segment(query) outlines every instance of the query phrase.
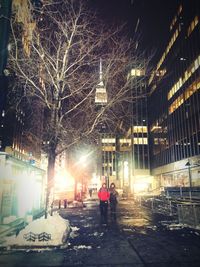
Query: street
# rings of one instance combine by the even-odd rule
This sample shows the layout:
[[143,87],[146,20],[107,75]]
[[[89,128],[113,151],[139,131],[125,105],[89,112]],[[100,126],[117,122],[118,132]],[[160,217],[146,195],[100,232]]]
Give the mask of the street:
[[132,200],[125,200],[120,200],[117,212],[117,220],[111,220],[110,215],[106,226],[100,223],[98,201],[96,200],[89,200],[85,202],[85,207],[61,209],[60,215],[69,220],[72,228],[72,231],[68,240],[69,244],[67,248],[42,251],[1,251],[0,260],[0,266],[4,267],[25,266],[89,266],[94,267],[101,266],[105,267],[114,266],[132,267],[133,266],[139,267],[146,266],[150,267],[179,266],[200,266],[200,233],[196,230],[176,228],[169,227],[169,218],[152,214],[151,211],[137,204]]

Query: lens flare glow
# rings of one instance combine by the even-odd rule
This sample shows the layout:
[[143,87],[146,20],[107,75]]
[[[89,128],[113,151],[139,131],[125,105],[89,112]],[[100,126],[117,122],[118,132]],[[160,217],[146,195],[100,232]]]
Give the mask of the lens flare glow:
[[135,183],[134,186],[134,191],[137,193],[143,192],[148,190],[149,184],[150,183],[142,182],[140,183]]
[[62,170],[56,174],[55,177],[55,185],[56,191],[65,191],[73,189],[75,184],[75,180],[73,176],[65,170]]
[[18,181],[17,186],[17,192],[18,212],[18,216],[23,217],[28,212],[32,212],[34,208],[35,209],[39,209],[41,203],[42,186],[41,182],[36,180],[37,176],[33,173],[29,173],[29,179],[27,179],[27,172],[22,172],[21,176]]

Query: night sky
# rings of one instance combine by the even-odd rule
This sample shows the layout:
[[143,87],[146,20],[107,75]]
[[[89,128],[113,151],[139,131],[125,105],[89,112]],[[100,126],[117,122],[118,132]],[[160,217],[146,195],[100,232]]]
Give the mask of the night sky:
[[138,18],[140,18],[139,36],[140,40],[142,49],[152,50],[153,49],[159,50],[161,42],[166,42],[167,35],[169,31],[169,25],[176,12],[176,8],[178,4],[178,0],[169,0],[165,1],[161,0],[92,0],[92,7],[97,9],[105,21],[116,23],[127,23],[128,31],[130,37],[133,37]]

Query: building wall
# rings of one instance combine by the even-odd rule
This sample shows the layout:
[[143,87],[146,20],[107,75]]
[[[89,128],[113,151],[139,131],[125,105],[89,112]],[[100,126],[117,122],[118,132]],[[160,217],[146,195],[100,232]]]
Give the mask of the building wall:
[[[168,39],[167,44],[163,45],[163,52],[148,83],[150,95],[149,100],[149,115],[150,145],[151,165],[152,173],[158,173],[160,169],[160,175],[166,172],[173,172],[174,164],[183,160],[192,158],[200,155],[200,76],[200,24],[199,1],[180,1],[180,4],[174,12],[174,16],[169,26]],[[169,169],[166,170],[165,166],[169,166]]]
[[[38,104],[38,100],[33,98],[27,100],[24,96],[23,87],[16,84],[15,77],[10,75],[9,75],[7,79],[8,86],[4,81],[4,95],[5,95],[0,113],[1,126],[0,131],[0,150],[5,151],[18,158],[31,163],[39,164],[41,153],[42,134],[43,126],[43,108]],[[15,26],[18,25],[22,26],[18,28],[19,32],[18,35],[21,39],[23,48],[25,53],[29,58],[31,50],[30,41],[31,43],[32,34],[35,29],[35,23],[30,9],[28,0],[13,0],[11,13],[15,18]],[[12,36],[11,35],[10,40],[11,42]],[[9,37],[8,31],[7,33]]]
[[[152,186],[152,178],[150,175],[150,170],[145,164],[145,160],[142,153],[138,154],[133,152],[136,146],[148,146],[142,142],[138,145],[138,138],[134,137],[134,134],[132,139],[124,136],[119,136],[111,134],[104,134],[101,139],[101,178],[102,182],[106,182],[108,187],[113,181],[118,189],[123,189],[124,193],[132,193],[140,191],[145,191],[149,190]],[[136,133],[140,132],[137,127],[137,131]],[[143,137],[139,137],[141,141]],[[138,164],[138,160],[140,160],[140,164]],[[144,134],[147,134],[146,129]],[[137,144],[134,144],[134,139]],[[141,148],[141,153],[143,150]]]
[[8,83],[5,70],[7,61],[7,54],[8,48],[7,50],[8,45],[9,29],[9,20],[6,18],[9,18],[11,13],[11,0],[0,0],[0,96],[1,94],[0,101],[0,150],[2,149],[3,137],[4,133],[5,117],[6,96],[7,95]]
[[116,174],[116,136],[112,134],[101,134],[101,172],[100,174],[102,182],[106,182],[107,184],[107,186],[109,186],[111,182],[116,182],[116,181],[118,178]]
[[148,134],[147,105],[147,97],[145,71],[145,62],[141,65],[141,69],[131,68],[128,74],[127,78],[130,85],[129,97],[130,101],[128,106],[129,114],[124,120],[121,125],[123,132],[127,132],[123,136],[104,133],[101,137],[101,150],[102,154],[101,167],[102,165],[101,177],[109,184],[115,181],[116,186],[121,189],[126,193],[134,193],[137,186],[137,191],[144,191],[152,188],[152,178],[150,175],[149,152]]
[[137,193],[150,190],[152,187],[152,183],[150,175],[149,151],[148,128],[147,103],[146,70],[147,66],[145,60],[143,60],[140,65],[140,69],[132,67],[129,73],[128,77],[130,81],[131,91],[131,96],[132,100],[130,104],[131,112],[131,118],[129,122],[129,129],[126,136],[130,139],[131,144],[130,145],[131,149],[130,154],[130,176],[129,189],[131,193]]

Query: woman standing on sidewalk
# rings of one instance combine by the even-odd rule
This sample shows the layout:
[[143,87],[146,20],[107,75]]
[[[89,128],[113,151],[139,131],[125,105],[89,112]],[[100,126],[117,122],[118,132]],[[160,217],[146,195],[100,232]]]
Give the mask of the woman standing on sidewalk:
[[118,201],[117,202],[118,192],[116,190],[114,182],[113,184],[112,182],[109,189],[110,195],[110,199],[109,197],[110,202],[111,218],[116,219],[116,208]]
[[98,197],[100,201],[100,210],[101,218],[101,222],[105,223],[107,222],[107,218],[108,202],[110,197],[110,193],[108,189],[107,188],[106,183],[103,183],[101,188],[100,189],[98,193]]

